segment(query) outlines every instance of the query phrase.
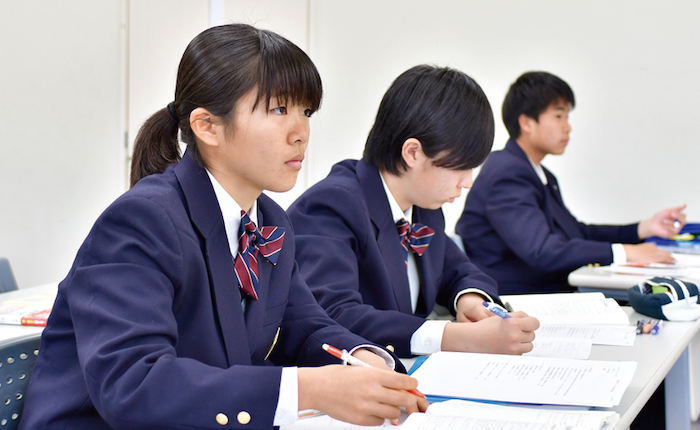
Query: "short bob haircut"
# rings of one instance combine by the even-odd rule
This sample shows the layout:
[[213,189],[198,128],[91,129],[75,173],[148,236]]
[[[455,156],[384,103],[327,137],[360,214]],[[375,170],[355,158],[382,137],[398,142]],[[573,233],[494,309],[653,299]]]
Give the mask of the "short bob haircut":
[[537,71],[524,73],[511,85],[503,103],[502,110],[503,121],[512,139],[518,138],[521,132],[518,120],[522,113],[538,121],[541,113],[554,103],[561,99],[568,103],[571,109],[575,108],[575,100],[573,92],[567,83],[560,78],[550,73]]
[[465,74],[457,70],[426,65],[420,65],[407,70],[394,81],[384,96],[379,108],[375,122],[369,134],[363,154],[364,160],[383,171],[399,176],[407,167],[401,153],[404,142],[411,137],[421,142],[423,152],[438,167],[460,170],[466,170],[479,166],[487,157],[492,147],[494,136],[494,119],[491,107],[483,91],[475,81]]

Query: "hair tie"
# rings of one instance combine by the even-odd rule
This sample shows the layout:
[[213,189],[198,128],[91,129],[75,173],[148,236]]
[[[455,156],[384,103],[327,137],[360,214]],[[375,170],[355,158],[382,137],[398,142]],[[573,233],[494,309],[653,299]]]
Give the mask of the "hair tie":
[[166,109],[171,118],[177,123],[179,123],[179,119],[176,113],[174,106],[174,102],[170,102],[166,107]]

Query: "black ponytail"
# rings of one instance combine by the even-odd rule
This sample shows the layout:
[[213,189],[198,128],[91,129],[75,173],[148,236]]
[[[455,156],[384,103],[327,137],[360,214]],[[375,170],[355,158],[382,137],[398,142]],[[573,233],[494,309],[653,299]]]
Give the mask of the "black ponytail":
[[163,172],[167,166],[181,160],[178,139],[178,123],[172,117],[165,107],[152,115],[140,128],[135,141],[130,174],[130,186],[133,187],[140,179],[151,174]]

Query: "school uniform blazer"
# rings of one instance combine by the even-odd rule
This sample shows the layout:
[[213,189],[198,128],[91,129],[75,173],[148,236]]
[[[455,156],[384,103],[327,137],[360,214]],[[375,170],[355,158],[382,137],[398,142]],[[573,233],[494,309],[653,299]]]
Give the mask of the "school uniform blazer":
[[496,299],[496,286],[494,281],[480,271],[445,233],[442,210],[428,210],[413,206],[413,221],[425,224],[436,231],[424,255],[416,259],[421,285],[421,290],[416,313],[412,313],[406,264],[398,233],[378,169],[363,161],[347,160],[335,165],[328,176],[305,192],[287,211],[296,231],[297,257],[300,263],[300,270],[318,301],[335,320],[352,331],[378,344],[392,346],[400,357],[410,357],[410,337],[424,322],[436,302],[455,312],[453,302],[457,293],[468,288],[480,289]]
[[491,153],[482,168],[467,196],[464,211],[456,226],[456,231],[463,239],[467,253],[478,266],[498,282],[500,294],[536,293],[551,292],[568,292],[573,290],[567,283],[567,275],[577,268],[590,263],[610,264],[612,260],[611,243],[638,243],[637,224],[622,226],[587,225],[576,220],[564,205],[556,178],[543,166],[548,182],[548,186],[543,185],[524,152],[514,140],[509,140],[504,150]]
[[281,365],[319,365],[340,362],[322,350],[324,341],[346,350],[367,342],[338,325],[318,305],[299,274],[295,259],[294,234],[286,214],[268,196],[259,197],[259,224],[285,227],[284,244],[276,266],[261,260],[257,301],[249,299],[244,313],[220,210],[208,175],[188,151],[180,163],[168,167],[163,174],[149,176],[115,201],[98,219],[78,253],[68,276],[60,283],[57,299],[42,338],[40,352],[29,386],[21,429],[219,429],[226,428],[271,429],[277,404],[281,373]]

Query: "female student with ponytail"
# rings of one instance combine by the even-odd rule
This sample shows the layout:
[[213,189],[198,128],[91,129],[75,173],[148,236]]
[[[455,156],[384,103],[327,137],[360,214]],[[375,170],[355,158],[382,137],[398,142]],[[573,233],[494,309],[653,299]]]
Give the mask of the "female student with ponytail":
[[[385,363],[394,364],[391,355],[334,323],[316,303],[297,270],[293,232],[284,211],[261,191],[287,191],[294,185],[309,138],[309,116],[318,109],[322,92],[320,78],[311,60],[295,45],[276,34],[244,25],[228,25],[205,30],[190,43],[180,63],[174,102],[148,119],[137,136],[132,167],[132,187],[101,214],[79,251],[69,275],[60,284],[56,302],[43,335],[40,351],[29,387],[21,429],[210,429],[227,428],[268,429],[293,422],[301,409],[315,408],[339,419],[365,425],[378,425],[386,418],[397,419],[402,406],[410,412],[426,408],[427,402],[404,390],[417,388],[415,378],[388,370]],[[324,342],[348,351],[379,368],[325,365],[339,362],[321,348]],[[177,133],[188,147],[180,160]]]

